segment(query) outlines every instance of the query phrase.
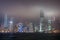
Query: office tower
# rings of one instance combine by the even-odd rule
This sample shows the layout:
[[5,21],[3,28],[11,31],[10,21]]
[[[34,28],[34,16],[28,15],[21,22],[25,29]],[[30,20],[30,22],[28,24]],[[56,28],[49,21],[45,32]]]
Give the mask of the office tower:
[[7,28],[8,26],[8,18],[6,13],[4,16],[4,27]]
[[39,27],[35,25],[35,31],[33,32],[38,32],[39,31]]
[[18,32],[23,32],[23,23],[18,23]]
[[29,23],[29,32],[34,32],[33,29],[33,24],[31,23]]
[[44,24],[44,20],[45,22],[44,18],[44,14],[42,10],[40,12],[40,28],[39,32],[43,32],[44,30],[43,31]]
[[12,32],[13,32],[13,18],[11,18],[9,22],[9,31]]
[[48,30],[51,30],[51,20],[48,20]]
[[33,24],[30,22],[27,24],[26,25],[24,28],[24,32],[30,33],[28,32],[34,32],[33,28]]
[[3,26],[4,19],[3,21],[4,17],[4,14],[2,13],[0,13],[0,28],[2,24]]
[[4,20],[4,15],[1,11],[0,16],[0,31],[1,33],[4,28],[4,24],[3,26]]

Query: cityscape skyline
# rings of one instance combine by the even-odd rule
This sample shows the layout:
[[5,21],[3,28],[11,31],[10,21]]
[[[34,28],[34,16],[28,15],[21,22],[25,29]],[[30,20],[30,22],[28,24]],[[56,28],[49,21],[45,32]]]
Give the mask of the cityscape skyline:
[[[57,24],[59,24],[59,19],[58,19],[60,17],[60,14],[59,13],[60,13],[60,9],[59,10],[60,6],[58,1],[42,1],[40,2],[40,1],[38,1],[36,2],[36,1],[25,1],[24,3],[23,1],[19,1],[19,2],[17,2],[15,1],[15,2],[12,2],[12,1],[9,2],[9,1],[8,2],[5,1],[5,2],[4,1],[1,2],[0,3],[2,3],[0,4],[0,14],[1,14],[1,17],[0,17],[0,23],[3,26],[5,25],[7,26],[7,25],[10,25],[10,28],[12,24],[11,23],[14,23],[13,25],[14,25],[15,28],[16,24],[18,24],[19,22],[24,23],[27,26],[27,23],[29,25],[30,22],[32,22],[32,25],[35,26],[33,27],[34,30],[34,27],[38,27],[38,28],[36,28],[36,30],[39,29],[39,24],[41,26],[42,23],[42,26],[45,26],[43,27],[43,30],[47,31],[45,29],[47,29],[47,28],[44,28],[49,26],[49,28],[48,29],[50,30],[49,28],[51,28],[51,24],[49,22],[51,22],[52,21],[52,25],[53,25],[52,30],[54,26],[54,30],[60,28],[56,26]],[[57,21],[55,26],[55,21]],[[43,14],[40,13],[43,12]],[[13,18],[13,20],[10,19]],[[7,14],[6,16],[5,14]],[[42,27],[40,28],[41,29]],[[1,5],[1,4],[3,4]],[[41,10],[43,10],[41,11]],[[49,21],[49,20],[51,20]],[[42,16],[43,16],[43,17]],[[41,17],[42,17],[42,18]],[[58,20],[58,21],[57,20]],[[8,22],[8,23],[7,22]],[[57,23],[58,22],[58,23]],[[53,24],[54,24],[54,25]],[[56,26],[56,27],[55,27]],[[57,27],[57,28],[56,27]],[[26,28],[27,29],[27,28]],[[41,30],[40,30],[41,31]]]

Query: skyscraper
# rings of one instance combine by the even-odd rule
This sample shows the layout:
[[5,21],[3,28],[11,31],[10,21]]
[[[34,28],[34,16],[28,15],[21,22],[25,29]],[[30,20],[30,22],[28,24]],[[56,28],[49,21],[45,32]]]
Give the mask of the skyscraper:
[[23,32],[23,23],[18,23],[18,32]]
[[9,31],[12,32],[13,32],[13,18],[11,18],[9,22]]
[[8,26],[8,19],[7,14],[5,14],[4,19],[4,27],[7,28]]
[[44,22],[44,14],[42,10],[40,12],[40,28],[39,32],[43,32]]
[[29,23],[29,32],[34,32],[33,29],[33,27],[32,23]]
[[48,30],[51,30],[51,20],[48,20]]
[[5,21],[3,20],[4,18],[4,15],[1,11],[0,16],[0,28],[3,23]]

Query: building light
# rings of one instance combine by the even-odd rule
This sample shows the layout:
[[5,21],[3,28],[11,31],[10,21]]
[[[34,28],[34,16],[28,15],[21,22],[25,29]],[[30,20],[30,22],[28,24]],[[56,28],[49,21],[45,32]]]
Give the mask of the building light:
[[12,21],[8,22],[11,24],[14,22]]
[[3,32],[4,32],[4,30],[0,31]]
[[49,30],[51,30],[51,26],[49,24],[48,29]]
[[42,23],[40,23],[40,30],[38,31],[42,32]]

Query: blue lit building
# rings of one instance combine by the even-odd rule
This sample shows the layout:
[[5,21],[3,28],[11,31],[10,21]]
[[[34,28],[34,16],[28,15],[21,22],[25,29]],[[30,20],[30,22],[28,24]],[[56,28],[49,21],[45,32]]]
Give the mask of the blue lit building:
[[24,24],[20,23],[18,25],[18,32],[23,32],[23,25]]
[[6,13],[4,16],[4,27],[7,28],[8,26],[8,18]]

